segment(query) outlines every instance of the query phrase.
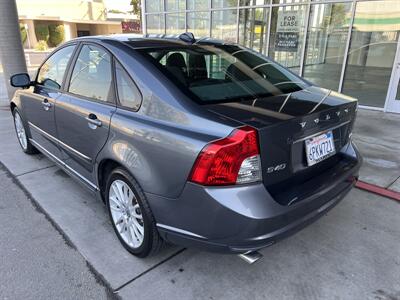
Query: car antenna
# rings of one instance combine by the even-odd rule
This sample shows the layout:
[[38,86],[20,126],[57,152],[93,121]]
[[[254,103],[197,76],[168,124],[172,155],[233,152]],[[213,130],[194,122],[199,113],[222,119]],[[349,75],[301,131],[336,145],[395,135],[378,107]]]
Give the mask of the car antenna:
[[179,35],[179,39],[185,42],[191,43],[195,43],[196,40],[193,34],[194,33],[188,32],[184,32],[186,33],[183,33]]

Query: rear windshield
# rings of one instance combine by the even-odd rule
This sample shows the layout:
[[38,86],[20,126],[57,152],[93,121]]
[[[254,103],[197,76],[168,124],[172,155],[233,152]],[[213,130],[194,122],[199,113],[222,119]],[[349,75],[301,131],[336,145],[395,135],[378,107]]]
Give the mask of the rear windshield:
[[305,88],[308,84],[298,77],[280,65],[264,56],[242,47],[230,45],[198,45],[193,45],[165,48],[144,48],[136,50],[154,64],[185,93],[199,102],[205,104],[246,100],[294,92]]

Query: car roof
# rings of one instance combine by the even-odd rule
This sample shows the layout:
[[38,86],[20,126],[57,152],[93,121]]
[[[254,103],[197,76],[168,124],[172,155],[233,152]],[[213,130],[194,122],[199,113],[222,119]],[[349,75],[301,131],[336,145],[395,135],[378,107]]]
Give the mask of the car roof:
[[[129,43],[133,48],[166,47],[177,46],[181,46],[193,44],[189,42],[182,40],[179,35],[166,35],[162,34],[156,35],[129,34],[113,34],[111,35],[105,35],[89,36],[81,37],[73,39],[75,41],[91,41],[95,40],[100,41],[110,40],[117,41],[125,43]],[[195,40],[194,43],[199,44],[220,45],[228,43],[221,40],[215,39],[208,37],[202,37]]]

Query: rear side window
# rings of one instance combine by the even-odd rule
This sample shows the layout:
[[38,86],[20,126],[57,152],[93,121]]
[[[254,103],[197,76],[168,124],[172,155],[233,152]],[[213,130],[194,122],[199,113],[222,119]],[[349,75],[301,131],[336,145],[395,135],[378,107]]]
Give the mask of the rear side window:
[[133,81],[127,73],[117,61],[115,65],[116,67],[116,78],[118,98],[120,105],[127,108],[137,111],[141,104],[142,98],[140,92]]
[[112,99],[112,79],[111,56],[104,50],[102,48],[91,45],[84,45],[79,54],[72,73],[69,88],[69,92],[96,100],[103,101],[107,101]]
[[67,46],[59,50],[49,57],[39,70],[37,82],[40,85],[54,89],[60,89],[61,87],[64,76],[70,59],[74,51],[75,45],[70,45],[72,46]]

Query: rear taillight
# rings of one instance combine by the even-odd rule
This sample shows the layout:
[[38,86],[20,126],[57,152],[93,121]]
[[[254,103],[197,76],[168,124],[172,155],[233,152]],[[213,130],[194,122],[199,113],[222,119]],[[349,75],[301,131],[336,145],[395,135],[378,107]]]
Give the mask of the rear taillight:
[[197,158],[188,180],[203,185],[229,185],[256,182],[261,180],[261,170],[260,155],[257,130],[249,126],[245,126],[234,130],[228,137],[211,142],[204,147]]

